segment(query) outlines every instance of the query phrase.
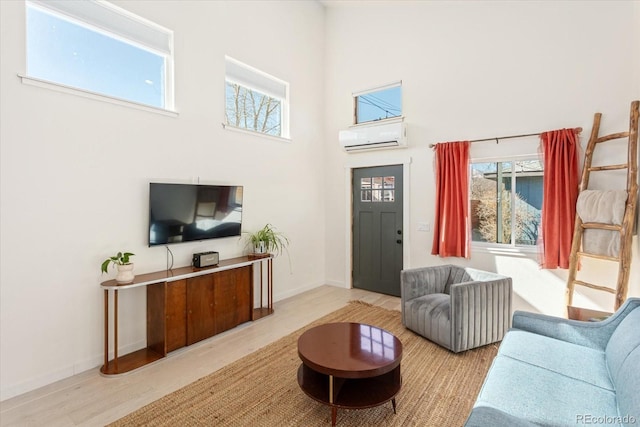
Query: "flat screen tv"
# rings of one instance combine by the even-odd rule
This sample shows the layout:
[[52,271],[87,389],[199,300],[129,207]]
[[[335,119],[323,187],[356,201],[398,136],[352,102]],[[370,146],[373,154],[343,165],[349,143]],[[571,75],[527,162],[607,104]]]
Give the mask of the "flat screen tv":
[[243,187],[239,186],[157,183],[150,183],[149,212],[149,246],[195,241],[241,235]]

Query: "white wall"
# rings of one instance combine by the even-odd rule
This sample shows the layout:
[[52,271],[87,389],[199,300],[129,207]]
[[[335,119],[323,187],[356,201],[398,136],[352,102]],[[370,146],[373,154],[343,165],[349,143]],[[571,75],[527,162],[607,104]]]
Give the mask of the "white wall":
[[[256,230],[269,221],[290,238],[291,271],[286,255],[274,262],[274,298],[278,300],[324,283],[324,171],[321,160],[323,153],[323,87],[324,11],[317,2],[185,2],[116,1],[117,5],[175,31],[175,82],[178,119],[22,84],[16,74],[25,72],[24,2],[0,2],[1,46],[1,169],[0,370],[3,399],[99,365],[102,359],[102,300],[100,262],[122,248],[133,252],[138,274],[165,268],[165,248],[147,248],[148,181],[199,182],[245,185],[243,230]],[[291,142],[282,142],[223,130],[224,58],[226,54],[291,83]],[[144,291],[134,290],[121,295],[121,343],[125,351],[145,344]],[[172,246],[177,266],[188,265],[193,251],[218,250],[222,259],[243,254],[245,241],[229,238],[213,241]]]
[[[430,255],[433,233],[416,231],[418,222],[429,222],[433,231],[434,197],[433,152],[427,147],[430,143],[538,132],[566,127],[583,127],[582,144],[587,142],[595,112],[603,112],[602,133],[627,130],[630,101],[638,98],[639,66],[631,52],[638,52],[640,42],[633,29],[638,27],[633,2],[452,2],[331,2],[326,15],[326,128],[327,148],[326,237],[327,281],[348,287],[349,248],[343,236],[349,220],[349,207],[344,203],[347,186],[343,171],[357,155],[360,163],[396,162],[399,150],[370,153],[346,154],[338,148],[337,133],[352,123],[352,92],[399,80],[403,81],[403,113],[408,124],[409,148],[401,153],[411,161],[409,232],[409,261],[404,268],[452,262],[497,271],[513,276],[517,307],[553,314],[564,314],[565,270],[546,271],[538,269],[536,254],[498,254],[475,251],[469,261],[454,258],[442,259]],[[536,139],[472,145],[472,156],[499,155],[506,152],[536,153]],[[633,256],[630,295],[640,295],[640,259],[636,250]],[[608,299],[578,295],[576,303],[606,308]],[[593,275],[611,276],[610,266],[597,265]]]

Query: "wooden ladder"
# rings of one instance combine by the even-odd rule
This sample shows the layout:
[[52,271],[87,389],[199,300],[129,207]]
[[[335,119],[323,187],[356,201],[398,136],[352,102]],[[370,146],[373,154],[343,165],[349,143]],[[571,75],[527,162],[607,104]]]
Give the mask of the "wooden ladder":
[[[598,223],[584,223],[576,212],[566,293],[566,302],[570,319],[577,317],[572,316],[573,293],[576,285],[615,294],[615,303],[614,310],[618,309],[625,300],[627,295],[631,260],[632,238],[638,194],[638,160],[638,125],[640,100],[631,102],[629,131],[616,133],[598,137],[602,113],[596,113],[590,138],[586,151],[579,191],[588,189],[590,173],[598,171],[607,171],[623,169],[627,169],[627,180],[626,185],[627,197],[623,219],[621,225]],[[616,288],[598,285],[581,280],[577,280],[577,272],[582,256],[602,259],[619,263],[617,283]],[[586,253],[582,251],[582,239],[585,229],[595,229],[615,231],[620,232],[620,250],[616,257]],[[628,138],[628,150],[627,163],[592,167],[592,160],[596,146],[601,143],[624,138]]]

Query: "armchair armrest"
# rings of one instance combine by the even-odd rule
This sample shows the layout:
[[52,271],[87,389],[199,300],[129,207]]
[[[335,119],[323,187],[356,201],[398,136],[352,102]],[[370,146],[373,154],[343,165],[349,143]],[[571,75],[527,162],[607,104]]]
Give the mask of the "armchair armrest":
[[514,328],[531,332],[572,343],[604,351],[613,332],[621,321],[633,310],[640,305],[640,298],[630,298],[611,316],[605,320],[595,322],[571,320],[552,316],[521,311],[516,311],[513,316],[512,324]]
[[511,326],[512,294],[512,278],[495,274],[492,279],[483,281],[479,280],[455,284],[451,285],[449,292],[451,297],[451,335],[452,351],[456,352],[501,340],[504,335]]

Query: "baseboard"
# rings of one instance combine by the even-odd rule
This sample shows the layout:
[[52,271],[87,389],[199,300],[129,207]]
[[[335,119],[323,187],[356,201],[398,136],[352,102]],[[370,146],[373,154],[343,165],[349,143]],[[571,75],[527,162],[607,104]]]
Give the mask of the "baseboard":
[[[19,384],[10,385],[6,387],[3,384],[0,390],[0,401],[6,400],[68,378],[73,376],[102,366],[104,362],[104,353],[100,354],[57,370],[54,372],[32,378]],[[147,341],[139,341],[119,348],[119,354],[127,354],[145,347]],[[110,352],[109,359],[113,358],[113,352]]]
[[274,292],[274,301],[279,301],[299,294],[316,288],[326,283],[324,282],[317,282],[310,284],[292,289],[281,293],[275,294]]

